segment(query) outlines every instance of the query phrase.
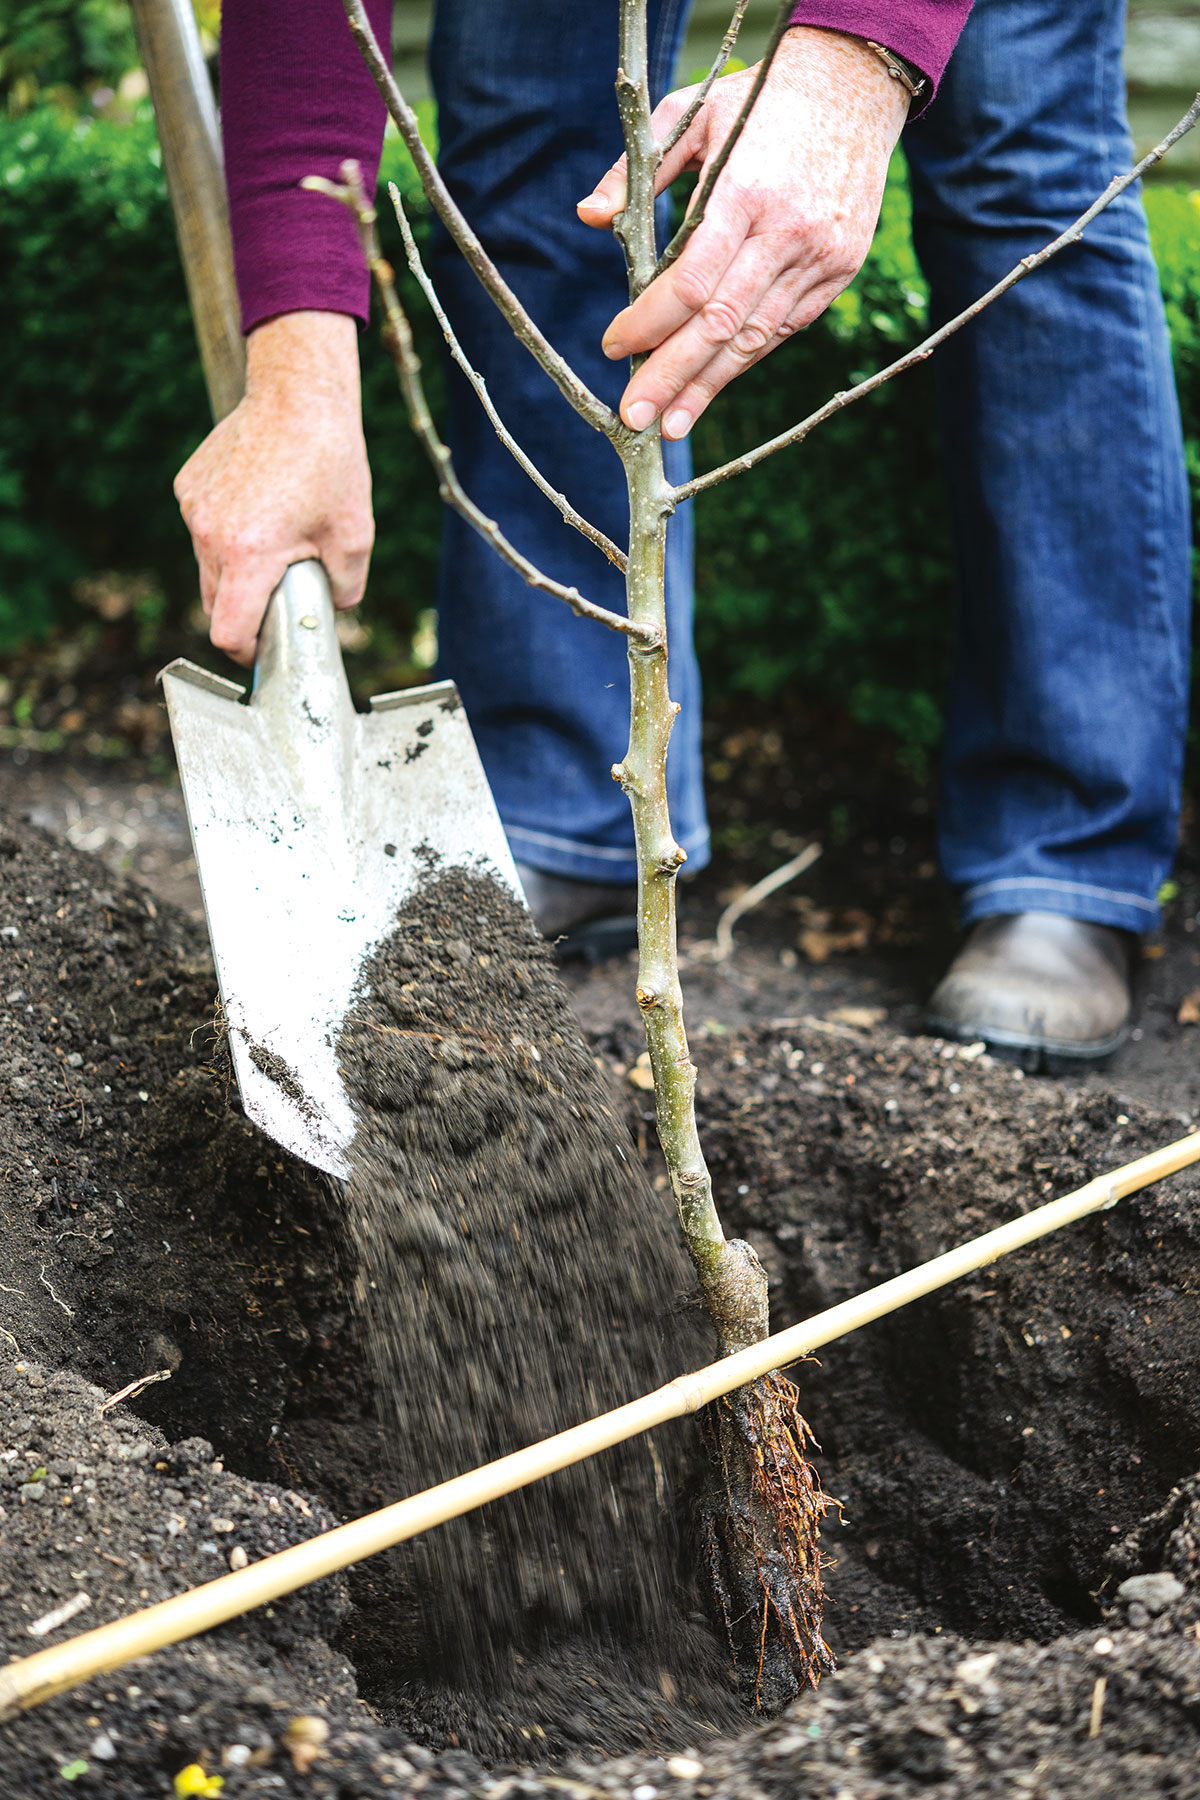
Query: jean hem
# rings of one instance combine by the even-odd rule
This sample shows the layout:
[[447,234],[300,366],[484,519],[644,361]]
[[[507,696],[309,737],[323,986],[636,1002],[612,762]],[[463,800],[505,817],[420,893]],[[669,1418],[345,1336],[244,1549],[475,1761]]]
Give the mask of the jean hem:
[[[590,844],[559,835],[506,824],[505,828],[515,860],[546,873],[591,882],[627,885],[637,880],[637,861],[633,847],[615,847]],[[685,874],[696,873],[708,864],[711,854],[710,834],[704,831],[680,839],[686,854]]]
[[1162,917],[1158,903],[1130,892],[1052,878],[1025,876],[1001,878],[973,885],[959,894],[960,921],[966,926],[997,915],[1033,911],[1052,913],[1091,923],[1114,927],[1143,935],[1157,928]]

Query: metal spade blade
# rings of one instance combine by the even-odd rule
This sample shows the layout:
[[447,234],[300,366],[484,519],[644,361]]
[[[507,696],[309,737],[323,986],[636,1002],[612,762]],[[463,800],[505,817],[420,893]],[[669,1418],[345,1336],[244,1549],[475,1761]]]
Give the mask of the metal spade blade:
[[392,928],[407,897],[429,876],[452,865],[494,874],[521,896],[519,880],[458,693],[452,681],[375,697],[365,715],[353,709],[336,635],[334,610],[324,569],[312,561],[292,566],[274,594],[263,626],[252,694],[180,658],[161,673],[202,890],[233,1061],[245,1113],[297,1156],[339,1177],[349,1173],[346,1152],[356,1126],[338,1070],[337,1041],[363,966]]

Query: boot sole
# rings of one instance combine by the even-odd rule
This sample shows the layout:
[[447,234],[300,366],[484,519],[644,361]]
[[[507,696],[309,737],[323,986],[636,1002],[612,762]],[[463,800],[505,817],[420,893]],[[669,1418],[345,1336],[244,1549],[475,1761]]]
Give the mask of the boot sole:
[[986,1043],[989,1053],[997,1059],[1020,1067],[1028,1074],[1065,1075],[1103,1066],[1127,1040],[1130,1028],[1128,1022],[1107,1039],[1088,1043],[1066,1040],[1040,1040],[1001,1030],[992,1032],[929,1016],[922,1021],[922,1030],[926,1033],[961,1043]]

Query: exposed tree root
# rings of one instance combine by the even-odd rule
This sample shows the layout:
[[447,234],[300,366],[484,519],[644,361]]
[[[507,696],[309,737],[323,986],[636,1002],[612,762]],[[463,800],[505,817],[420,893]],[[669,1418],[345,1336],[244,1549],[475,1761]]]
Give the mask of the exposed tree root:
[[703,1541],[713,1586],[743,1690],[759,1709],[773,1712],[832,1669],[834,1660],[822,1637],[823,1603],[819,1526],[829,1504],[806,1454],[813,1437],[798,1409],[799,1392],[793,1383],[777,1371],[705,1408],[700,1417],[712,1467],[702,1513]]

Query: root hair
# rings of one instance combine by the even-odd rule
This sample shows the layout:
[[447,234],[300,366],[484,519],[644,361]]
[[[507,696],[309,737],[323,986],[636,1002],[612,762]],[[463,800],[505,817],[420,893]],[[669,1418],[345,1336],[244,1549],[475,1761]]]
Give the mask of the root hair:
[[714,1594],[741,1683],[757,1709],[773,1712],[834,1667],[833,1657],[822,1636],[824,1598],[819,1530],[829,1503],[806,1453],[815,1440],[799,1409],[799,1391],[787,1377],[776,1371],[708,1406],[700,1416],[712,1469],[702,1515],[703,1543]]

